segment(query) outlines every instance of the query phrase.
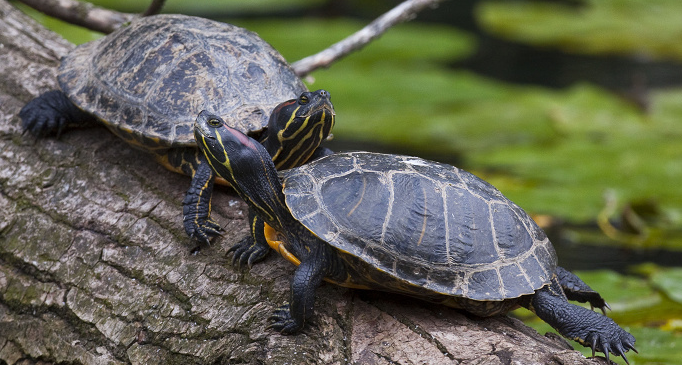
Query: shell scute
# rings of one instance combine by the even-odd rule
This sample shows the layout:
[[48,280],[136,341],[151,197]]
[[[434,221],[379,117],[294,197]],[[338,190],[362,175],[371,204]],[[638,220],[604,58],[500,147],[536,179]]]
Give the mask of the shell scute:
[[510,293],[528,292],[534,290],[533,285],[529,283],[521,269],[516,263],[511,264],[500,267],[499,271],[502,278],[504,278],[504,285],[505,293],[501,293],[506,296]]
[[494,222],[494,239],[499,249],[501,257],[506,258],[516,257],[529,250],[533,245],[533,238],[521,221],[519,221],[516,215],[508,204],[497,203],[492,205],[492,222]]
[[[344,237],[360,237],[375,242],[383,242],[383,228],[390,202],[390,192],[382,187],[381,176],[375,173],[368,173],[362,174],[357,171],[352,171],[347,174],[330,178],[321,184],[317,202],[326,215],[344,232]],[[360,248],[355,252],[361,252]],[[315,230],[320,228],[315,226]]]
[[308,171],[309,176],[313,179],[316,184],[320,184],[325,182],[327,178],[331,178],[345,175],[357,169],[353,156],[351,155],[342,154],[334,158],[334,168],[330,170],[328,164],[306,164],[306,169],[301,171]]
[[519,263],[520,267],[522,267],[525,272],[529,273],[528,277],[531,282],[532,286],[536,287],[541,286],[545,283],[549,281],[550,277],[546,273],[544,265],[539,262],[537,257],[533,255],[528,255],[524,260]]
[[489,213],[489,205],[478,196],[472,195],[466,190],[455,189],[449,187],[446,201],[448,214],[447,223],[449,227],[449,259],[453,264],[464,265],[469,265],[487,263],[492,263],[499,259],[494,243],[493,235]]
[[446,231],[443,227],[444,219],[444,208],[442,196],[436,192],[437,184],[429,179],[413,179],[412,174],[399,172],[392,175],[391,189],[380,183],[376,184],[375,190],[392,190],[395,197],[390,210],[386,215],[385,234],[383,238],[384,246],[390,251],[403,253],[409,257],[418,257],[427,262],[438,265],[448,264],[448,254],[446,236]]
[[503,286],[496,269],[489,269],[489,270],[473,272],[468,282],[468,286],[467,297],[471,299],[478,300],[493,298],[504,298],[503,290]]

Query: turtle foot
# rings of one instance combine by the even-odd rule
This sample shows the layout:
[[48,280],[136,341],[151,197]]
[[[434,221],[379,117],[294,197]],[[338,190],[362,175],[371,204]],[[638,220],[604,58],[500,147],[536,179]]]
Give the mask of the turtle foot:
[[207,245],[210,245],[210,239],[217,236],[221,235],[224,230],[219,224],[210,218],[206,218],[206,219],[188,220],[184,222],[184,227],[186,232],[190,237],[198,240],[198,241]]
[[246,263],[250,269],[256,262],[263,260],[269,252],[269,246],[258,243],[252,236],[248,236],[227,250],[227,254],[233,253],[232,265],[237,264],[239,268]]
[[54,90],[45,93],[27,103],[21,110],[19,114],[24,132],[28,131],[37,138],[41,138],[50,135],[55,135],[58,137],[65,128],[70,124],[78,124],[84,122],[88,118],[86,114],[73,105],[66,95],[62,91]]
[[592,355],[594,356],[596,351],[603,352],[607,360],[609,360],[609,353],[622,357],[625,362],[629,365],[629,362],[625,354],[629,350],[637,351],[634,346],[635,340],[634,336],[627,332],[611,321],[611,325],[607,328],[601,331],[592,331],[586,335],[584,343],[588,346],[592,348]]
[[275,310],[273,314],[269,319],[275,321],[266,328],[273,329],[279,332],[284,335],[293,334],[301,330],[304,324],[292,317],[289,304],[288,303]]

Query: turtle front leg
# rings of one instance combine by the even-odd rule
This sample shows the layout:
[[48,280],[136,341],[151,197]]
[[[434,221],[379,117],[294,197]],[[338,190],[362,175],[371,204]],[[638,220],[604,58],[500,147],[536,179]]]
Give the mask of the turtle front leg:
[[246,263],[250,269],[253,264],[264,259],[269,252],[270,248],[266,240],[264,233],[264,222],[254,213],[252,209],[249,209],[250,235],[228,249],[227,254],[234,253],[232,264],[238,263],[240,267]]
[[573,273],[561,267],[557,267],[556,274],[557,274],[557,278],[566,296],[570,300],[582,303],[590,303],[590,306],[598,308],[605,314],[606,309],[610,309],[609,305],[608,305],[599,293],[595,291]]
[[210,239],[215,236],[220,235],[223,230],[218,223],[214,221],[210,218],[211,208],[211,199],[215,177],[215,173],[207,162],[203,160],[198,165],[190,186],[183,201],[183,224],[186,232],[190,237],[195,238],[203,243],[208,244]]
[[19,117],[21,118],[24,131],[28,131],[36,137],[41,137],[56,134],[57,138],[66,127],[71,126],[86,124],[90,122],[94,119],[91,115],[84,112],[74,105],[62,91],[54,90],[42,94],[29,102],[20,110]]
[[591,347],[593,351],[593,357],[595,351],[603,352],[608,361],[609,352],[622,357],[628,363],[625,353],[631,349],[636,352],[634,346],[635,338],[619,326],[611,319],[588,309],[569,303],[562,290],[558,279],[554,277],[549,285],[537,290],[525,306],[532,311],[540,318],[549,324],[565,337],[577,341],[585,346]]
[[290,301],[276,310],[270,318],[274,323],[267,327],[279,331],[283,334],[292,334],[301,330],[304,326],[306,321],[313,315],[314,309],[315,292],[321,283],[326,273],[326,266],[320,256],[313,253],[300,263],[295,272],[291,284]]

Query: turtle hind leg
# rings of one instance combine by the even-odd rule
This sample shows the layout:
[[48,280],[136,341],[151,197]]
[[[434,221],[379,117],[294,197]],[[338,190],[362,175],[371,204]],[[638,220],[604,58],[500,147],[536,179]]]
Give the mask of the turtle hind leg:
[[598,308],[605,314],[606,309],[610,309],[609,305],[608,305],[599,293],[595,291],[573,273],[561,267],[557,267],[556,274],[559,282],[566,296],[570,300],[582,303],[589,303],[594,308]]
[[603,352],[608,360],[609,352],[621,357],[628,363],[625,353],[631,349],[636,352],[634,346],[635,338],[609,318],[586,308],[569,303],[557,278],[555,276],[550,284],[536,291],[526,304],[527,308],[534,312],[537,316],[549,324],[565,337],[577,341],[585,346],[591,347],[593,352],[598,351]]
[[64,129],[68,126],[85,124],[92,121],[94,117],[75,106],[62,91],[54,90],[42,94],[29,102],[21,109],[19,116],[22,121],[22,128],[37,137],[44,137],[50,135],[55,135],[58,137]]

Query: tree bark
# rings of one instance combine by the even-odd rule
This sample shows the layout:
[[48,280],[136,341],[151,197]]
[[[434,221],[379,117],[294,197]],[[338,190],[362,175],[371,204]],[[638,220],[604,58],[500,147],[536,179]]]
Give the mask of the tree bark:
[[73,47],[54,33],[45,30],[5,1],[0,0],[0,215],[0,364],[64,363],[77,364],[505,364],[605,364],[605,359],[586,359],[556,335],[543,336],[510,317],[474,319],[459,311],[398,296],[358,291],[324,285],[318,292],[314,321],[299,336],[282,336],[266,329],[270,313],[287,299],[293,267],[273,254],[250,270],[234,268],[225,256],[226,249],[247,234],[246,207],[229,189],[216,189],[213,215],[228,232],[211,246],[192,253],[193,245],[182,230],[181,203],[190,178],[166,171],[144,152],[136,151],[100,127],[65,132],[60,139],[37,140],[22,133],[17,115],[23,104],[41,92],[55,88],[57,62]]

